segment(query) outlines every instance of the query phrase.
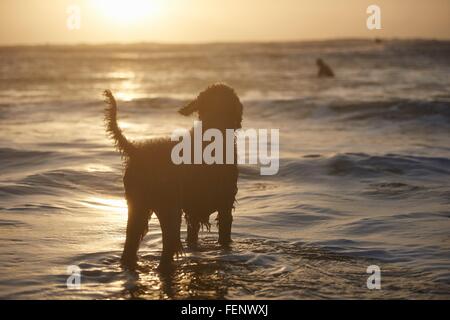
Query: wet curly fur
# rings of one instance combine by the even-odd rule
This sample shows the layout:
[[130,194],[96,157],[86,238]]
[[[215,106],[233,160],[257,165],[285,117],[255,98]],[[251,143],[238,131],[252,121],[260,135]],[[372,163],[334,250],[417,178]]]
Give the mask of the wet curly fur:
[[[199,229],[204,226],[209,230],[209,215],[218,211],[219,243],[226,247],[231,241],[232,212],[237,191],[238,168],[236,162],[236,150],[234,157],[234,164],[188,164],[174,165],[171,159],[171,151],[176,143],[168,138],[154,139],[139,143],[130,142],[122,133],[117,123],[117,104],[111,92],[107,90],[105,94],[107,105],[105,112],[106,129],[123,157],[125,165],[124,181],[125,193],[128,206],[128,218],[125,243],[121,261],[125,266],[134,266],[137,261],[137,252],[141,241],[147,232],[149,219],[154,212],[157,216],[162,230],[163,248],[159,268],[164,269],[171,266],[173,256],[182,250],[180,235],[181,216],[184,211],[187,224],[187,242],[189,246],[196,247]],[[241,129],[242,113],[242,104],[233,89],[223,84],[215,84],[200,93],[196,99],[178,111],[187,117],[196,111],[204,129],[217,128],[225,135],[225,129]],[[193,136],[191,128],[191,140]]]

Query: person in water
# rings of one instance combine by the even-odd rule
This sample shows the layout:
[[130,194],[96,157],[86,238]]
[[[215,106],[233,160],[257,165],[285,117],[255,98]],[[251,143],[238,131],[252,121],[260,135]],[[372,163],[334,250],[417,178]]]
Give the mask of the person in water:
[[318,77],[334,77],[334,73],[330,67],[321,59],[319,59],[321,58],[317,59],[316,63],[319,68]]

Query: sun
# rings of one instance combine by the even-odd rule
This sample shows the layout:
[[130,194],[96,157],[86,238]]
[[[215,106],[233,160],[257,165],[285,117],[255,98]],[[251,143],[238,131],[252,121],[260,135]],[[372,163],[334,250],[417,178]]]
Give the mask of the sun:
[[134,23],[141,21],[145,18],[147,18],[150,16],[155,15],[159,8],[159,0],[92,0],[92,1],[99,11],[108,18],[115,21],[114,22],[127,24]]

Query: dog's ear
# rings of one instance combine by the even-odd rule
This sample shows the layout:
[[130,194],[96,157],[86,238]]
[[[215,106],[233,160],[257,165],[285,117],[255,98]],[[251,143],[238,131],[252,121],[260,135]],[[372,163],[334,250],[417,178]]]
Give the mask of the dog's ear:
[[198,111],[198,101],[196,100],[194,100],[187,105],[178,110],[179,113],[185,116],[191,115],[193,112]]

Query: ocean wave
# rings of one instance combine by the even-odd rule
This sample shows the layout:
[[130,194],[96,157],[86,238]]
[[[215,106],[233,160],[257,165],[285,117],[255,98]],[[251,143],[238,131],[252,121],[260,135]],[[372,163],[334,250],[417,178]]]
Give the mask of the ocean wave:
[[[434,125],[445,124],[450,124],[450,103],[449,99],[433,100],[413,100],[397,99],[385,101],[350,101],[346,102],[304,97],[277,99],[266,98],[255,100],[243,100],[245,117],[256,119],[301,119],[324,120],[357,121],[377,120],[392,121],[392,122],[414,120],[421,121],[429,119]],[[166,96],[143,98],[120,102],[123,107],[120,112],[132,114],[141,113],[145,110],[150,111],[167,111],[175,113],[179,107],[187,103],[191,99]]]
[[30,168],[34,168],[47,165],[58,158],[57,153],[49,151],[23,150],[16,149],[12,148],[0,148],[0,157],[2,161],[0,165],[1,172],[4,174],[22,170],[30,170]]
[[4,181],[0,186],[0,197],[19,195],[52,195],[57,196],[75,192],[84,193],[82,194],[102,192],[109,195],[122,195],[120,172],[102,172],[100,171],[90,172],[82,170],[64,169],[59,170],[44,170],[34,174],[28,175],[21,179],[9,181]]
[[[82,271],[83,290],[75,292],[68,290],[63,286],[49,288],[51,294],[63,297],[80,298],[84,296],[100,298],[124,299],[246,299],[250,298],[281,299],[350,298],[357,296],[367,298],[407,298],[446,297],[445,283],[440,278],[425,272],[411,270],[404,266],[400,267],[390,263],[390,259],[397,262],[396,254],[371,247],[371,243],[366,242],[364,249],[358,250],[357,246],[362,244],[343,239],[338,239],[331,242],[323,241],[319,245],[293,241],[283,241],[268,239],[247,237],[235,239],[231,250],[222,250],[213,237],[202,238],[200,251],[188,251],[176,261],[177,267],[172,274],[167,275],[156,272],[160,253],[160,249],[141,249],[139,265],[134,271],[125,270],[120,265],[120,251],[110,251],[85,254],[71,257],[65,264],[70,265],[78,265]],[[367,274],[365,269],[372,264],[380,264],[379,257],[388,257],[382,264],[383,280],[383,290],[381,296],[379,291],[366,289]],[[59,271],[39,278],[39,282],[45,283],[52,282],[64,284],[68,275]],[[20,292],[19,296],[29,296],[38,295],[39,291]],[[406,272],[411,282],[400,281]]]
[[[366,123],[373,120],[378,126],[381,121],[390,122],[410,121],[437,126],[450,126],[450,101],[446,98],[430,100],[414,100],[400,99],[373,101],[335,101],[324,98],[306,97],[275,99],[270,98],[243,100],[244,108],[244,119],[278,121],[305,120],[326,121],[357,122]],[[58,100],[17,105],[9,104],[0,105],[0,117],[6,121],[26,119],[33,117],[34,120],[42,118],[42,122],[50,116],[54,117],[59,116],[63,113],[67,116],[72,115],[76,117],[98,117],[102,115],[104,106],[100,91],[96,99],[84,99],[68,101]],[[143,97],[125,101],[117,98],[121,116],[132,117],[150,113],[177,115],[177,110],[196,96],[161,95],[152,97]]]
[[[325,120],[329,119],[333,120],[350,121],[379,120],[396,121],[417,120],[421,120],[428,117],[440,117],[446,125],[450,123],[450,101],[446,100],[435,100],[429,101],[407,100],[402,99],[385,101],[360,101],[340,102],[313,100],[306,98],[297,98],[299,99],[253,101],[249,101],[245,110],[251,115],[266,118],[306,119]],[[434,124],[439,124],[438,119],[432,118]]]
[[[413,176],[420,177],[424,175],[442,175],[446,176],[450,175],[450,159],[441,157],[429,157],[395,154],[373,155],[362,153],[342,153],[329,156],[314,155],[314,157],[307,155],[299,159],[285,158],[287,159],[280,159],[280,164],[279,177],[296,179],[306,177],[336,176],[367,177],[372,177],[389,175],[398,176]],[[244,178],[247,176],[252,176],[258,173],[257,168],[245,166],[241,168]]]
[[45,157],[49,157],[53,155],[53,152],[44,151],[26,150],[22,150],[11,148],[0,148],[0,157],[2,160],[2,168],[11,164],[17,164],[17,161],[26,159],[30,160],[34,160],[37,158]]

